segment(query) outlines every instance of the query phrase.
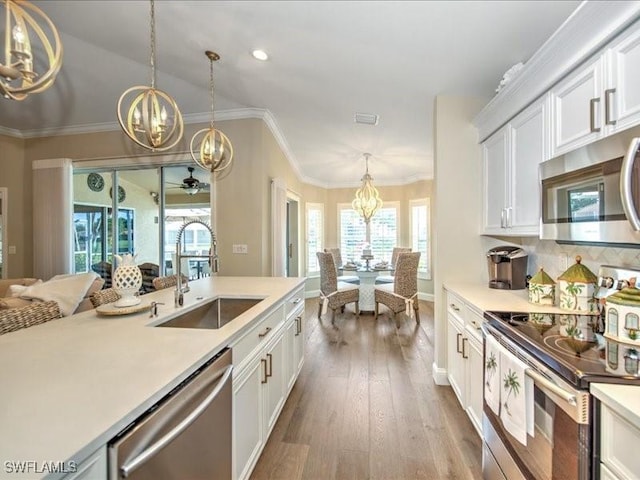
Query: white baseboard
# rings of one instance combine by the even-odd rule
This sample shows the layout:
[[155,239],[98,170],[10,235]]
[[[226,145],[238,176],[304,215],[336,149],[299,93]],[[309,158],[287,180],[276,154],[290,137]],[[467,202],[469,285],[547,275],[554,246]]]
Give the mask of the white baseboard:
[[443,385],[441,386],[450,385],[447,377],[447,369],[438,367],[435,362],[432,365],[432,374],[434,381],[437,385]]
[[305,291],[305,299],[314,298],[318,298],[320,295],[320,290],[308,290],[310,291]]
[[419,292],[418,295],[418,299],[421,300],[425,301],[434,302],[434,294],[427,293],[423,293]]

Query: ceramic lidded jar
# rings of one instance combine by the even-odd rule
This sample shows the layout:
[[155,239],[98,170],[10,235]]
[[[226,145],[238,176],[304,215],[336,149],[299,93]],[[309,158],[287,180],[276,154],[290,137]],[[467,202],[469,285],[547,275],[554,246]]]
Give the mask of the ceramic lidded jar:
[[636,288],[636,279],[632,278],[629,282],[629,286],[607,297],[605,311],[606,319],[605,336],[614,338],[619,341],[640,345],[640,289]]
[[127,307],[136,305],[140,303],[141,299],[135,295],[141,287],[142,283],[142,274],[139,268],[135,263],[135,256],[130,254],[126,254],[122,256],[114,255],[118,261],[119,265],[114,272],[112,280],[112,285],[115,291],[122,297],[113,304],[117,307]]
[[562,274],[558,277],[559,293],[559,307],[564,310],[585,313],[593,313],[597,312],[597,301],[594,297],[597,283],[597,277],[585,266],[581,264],[581,257],[576,255],[576,263],[570,267]]
[[528,291],[528,300],[530,303],[542,305],[554,305],[555,301],[555,282],[541,267],[540,270],[530,279]]

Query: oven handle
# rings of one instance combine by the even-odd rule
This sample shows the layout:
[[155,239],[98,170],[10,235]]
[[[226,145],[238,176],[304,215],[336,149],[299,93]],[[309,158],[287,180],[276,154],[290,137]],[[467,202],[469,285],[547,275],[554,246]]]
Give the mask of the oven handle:
[[633,229],[636,231],[640,231],[640,220],[635,208],[632,196],[632,190],[631,179],[633,167],[638,149],[640,146],[640,138],[633,138],[630,143],[626,156],[625,156],[621,167],[620,180],[620,187],[622,204],[624,212]]
[[122,478],[126,478],[135,470],[159,452],[163,448],[175,439],[203,413],[219,394],[222,389],[231,377],[233,369],[233,365],[229,365],[214,377],[210,381],[214,381],[222,377],[215,387],[203,401],[196,407],[177,425],[163,437],[146,449],[133,459],[121,467],[120,472]]
[[539,384],[555,394],[571,405],[577,406],[577,402],[576,395],[563,389],[563,388],[557,385],[540,374],[534,370],[529,368],[525,370],[526,375],[533,379],[535,383]]

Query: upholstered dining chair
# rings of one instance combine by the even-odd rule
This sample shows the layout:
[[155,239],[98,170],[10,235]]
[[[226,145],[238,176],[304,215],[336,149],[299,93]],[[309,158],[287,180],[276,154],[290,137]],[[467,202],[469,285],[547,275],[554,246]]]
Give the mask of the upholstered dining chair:
[[339,248],[333,248],[329,249],[325,249],[324,251],[333,255],[335,265],[338,278],[338,281],[360,285],[360,278],[356,275],[348,275],[342,274],[341,276],[339,271],[343,268],[343,263],[340,250]]
[[[397,258],[400,253],[407,253],[412,251],[412,248],[406,247],[394,247],[392,253],[390,265],[394,270],[397,262]],[[392,274],[384,275],[378,275],[375,280],[375,285],[382,284],[388,284],[394,282],[394,271]]]
[[420,252],[399,253],[395,273],[395,279],[393,284],[386,284],[375,286],[374,290],[375,312],[375,318],[377,319],[379,311],[379,304],[382,303],[391,311],[394,317],[396,314],[405,311],[410,317],[412,310],[415,314],[416,322],[420,324],[417,296],[417,272],[420,256]]
[[336,310],[343,307],[349,303],[355,303],[355,310],[356,316],[359,316],[359,287],[355,285],[337,280],[336,268],[333,254],[328,252],[316,252],[320,267],[320,293],[318,315],[319,320],[323,312],[327,308],[332,309],[332,325],[335,321]]
[[40,324],[56,319],[63,318],[58,304],[55,300],[41,302],[33,302],[29,305],[22,307],[0,310],[0,335],[8,333]]

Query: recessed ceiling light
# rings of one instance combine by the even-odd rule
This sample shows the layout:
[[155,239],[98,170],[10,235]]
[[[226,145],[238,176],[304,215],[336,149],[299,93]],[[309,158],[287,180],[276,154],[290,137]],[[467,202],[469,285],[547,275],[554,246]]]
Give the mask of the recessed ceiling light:
[[257,49],[259,50],[255,50],[252,52],[252,56],[256,59],[261,61],[265,61],[268,60],[268,55],[265,51],[261,50]]

